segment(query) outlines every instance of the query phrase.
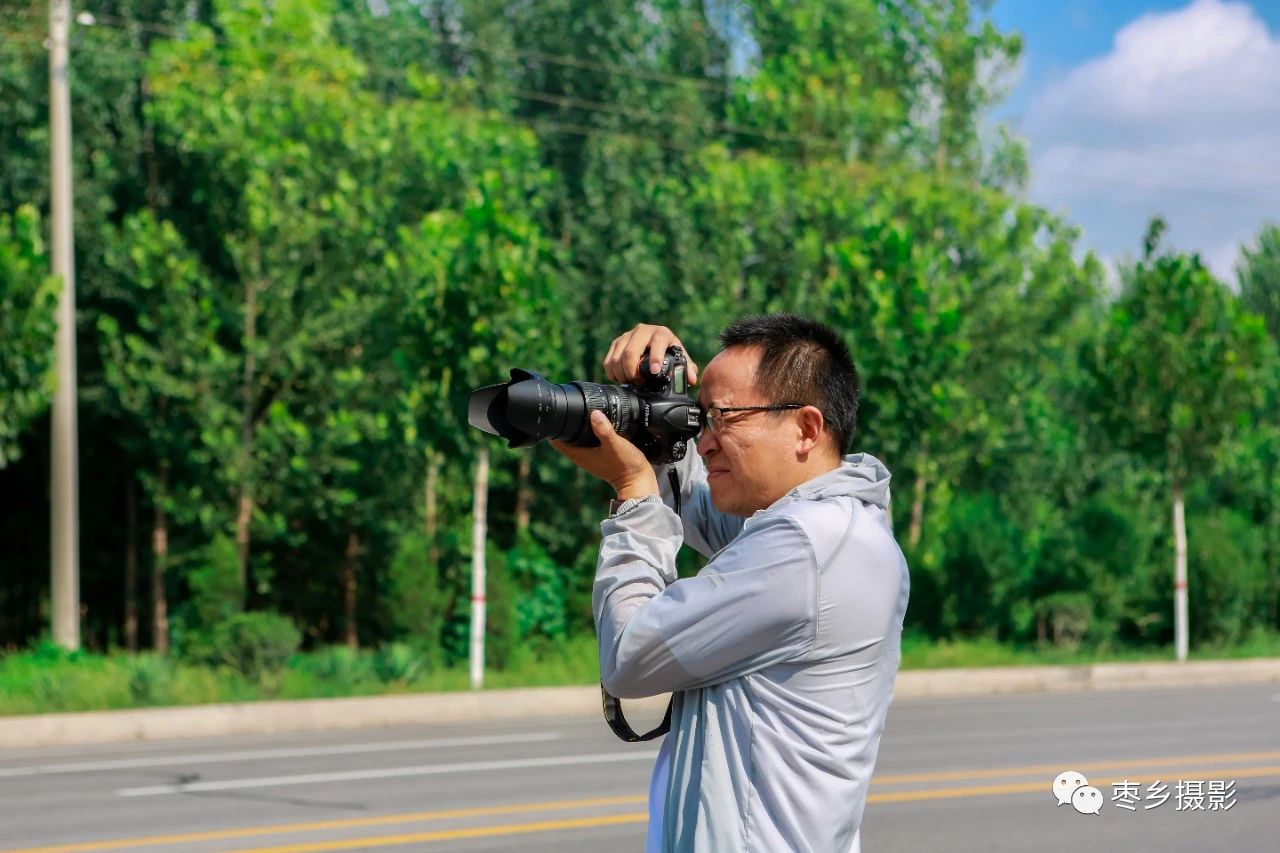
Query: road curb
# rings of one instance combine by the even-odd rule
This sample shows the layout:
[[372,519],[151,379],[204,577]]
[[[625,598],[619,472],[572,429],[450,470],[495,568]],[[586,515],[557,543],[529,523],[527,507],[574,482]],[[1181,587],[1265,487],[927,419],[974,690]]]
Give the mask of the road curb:
[[937,670],[909,670],[900,672],[895,683],[894,699],[984,695],[1025,692],[1143,689],[1147,688],[1270,683],[1280,683],[1280,658],[1256,658],[1254,659],[1156,663],[1107,663],[1065,666],[1026,666],[983,668],[953,668]]
[[[0,749],[156,740],[247,734],[267,734],[485,720],[508,720],[599,713],[600,688],[572,686],[330,699],[260,702],[81,713],[66,713],[0,717]],[[893,696],[898,700],[1035,692],[1140,689],[1162,687],[1280,683],[1280,657],[1179,663],[1111,663],[1070,666],[1033,666],[900,671]],[[625,702],[626,707],[645,715],[662,712],[666,696]]]

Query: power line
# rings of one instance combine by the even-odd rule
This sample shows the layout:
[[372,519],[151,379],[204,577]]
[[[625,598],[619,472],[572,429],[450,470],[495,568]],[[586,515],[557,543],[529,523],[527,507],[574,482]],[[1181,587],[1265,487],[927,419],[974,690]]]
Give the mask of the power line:
[[[453,41],[429,29],[424,29],[420,35],[426,40],[460,51],[470,50],[506,58],[522,58],[545,63],[598,71],[639,80],[665,83],[669,85],[689,85],[702,89],[718,92],[724,91],[720,85],[706,78],[625,66],[601,61],[585,59],[577,56],[511,47],[504,48],[487,46],[477,43],[469,45]],[[179,37],[186,34],[171,26],[105,14],[92,13],[95,24],[121,27],[127,25],[159,34]],[[7,11],[19,15],[38,15],[37,11],[25,7],[0,5],[0,11]],[[208,23],[191,21],[202,26],[209,27]]]
[[[630,67],[570,55],[509,47],[505,48],[491,47],[476,43],[467,46],[425,28],[420,35],[439,46],[463,51],[474,50],[500,59],[523,58],[545,63],[598,71],[628,78],[681,86],[690,85],[703,90],[724,93],[721,85],[705,78]],[[839,151],[843,146],[839,141],[813,134],[798,134],[751,127],[721,121],[712,121],[711,126],[722,131],[752,136],[773,141],[802,143]],[[171,26],[105,14],[94,16],[94,23],[121,29],[134,28],[182,39],[188,34]],[[522,98],[568,105],[572,97],[540,92],[503,90]],[[575,99],[579,105],[605,111],[620,112],[617,108],[598,101]],[[11,10],[21,13],[28,11],[18,7],[0,5],[0,11]],[[667,120],[691,124],[666,117],[653,114],[656,120]],[[494,92],[498,87],[486,87],[476,82],[478,88]],[[215,42],[226,45],[226,40],[215,35]]]
[[[779,142],[794,142],[837,153],[843,148],[839,142],[826,137],[753,128],[713,119],[705,120],[676,113],[662,113],[587,99],[485,83],[471,79],[468,84],[487,93],[618,115],[660,123],[670,123],[703,128]],[[399,78],[404,74],[405,68],[392,68],[356,58],[372,75],[387,78]],[[631,138],[646,138],[642,135],[623,134],[603,129],[593,129],[571,123],[559,123],[557,128],[566,132],[585,134],[593,133],[619,135]],[[132,23],[122,19],[105,16],[94,23],[120,30]],[[121,46],[117,49],[143,59],[151,58],[150,53],[135,46]],[[280,58],[287,58],[293,55],[289,49],[269,48],[261,52]],[[665,139],[653,136],[647,138],[666,147],[684,150],[699,150],[686,146],[674,146]],[[214,42],[222,46],[231,46],[225,39],[216,36]],[[20,38],[31,34],[19,32],[11,34]],[[178,31],[165,28],[164,34],[174,34]]]
[[706,127],[730,133],[754,136],[775,141],[785,141],[815,143],[820,147],[828,148],[835,151],[840,149],[839,143],[826,137],[793,134],[756,129],[716,120],[702,121],[696,118],[674,114],[665,114],[614,105],[599,101],[521,89],[517,88],[507,89],[497,86],[486,87],[482,84],[476,84],[478,88],[500,94],[507,93],[517,98],[612,113],[660,122],[668,122],[695,127]]
[[[605,137],[640,144],[653,144],[670,150],[693,153],[705,150],[705,146],[688,145],[675,142],[666,137],[615,130],[589,127],[579,124],[505,114],[492,116],[492,122],[524,126],[534,130],[546,130],[588,137]],[[404,70],[366,65],[372,75],[383,77],[398,77]],[[42,41],[42,36],[24,33],[7,34],[14,41],[27,41],[31,43]],[[150,56],[146,51],[126,46],[118,49],[141,59],[146,59]],[[225,72],[229,69],[213,66],[218,72]]]
[[[842,147],[839,142],[827,137],[754,128],[715,119],[703,119],[674,112],[664,113],[584,98],[485,83],[470,78],[469,85],[489,94],[627,117],[657,123],[667,123],[748,136],[771,141],[797,143],[838,154]],[[475,49],[506,59],[519,57],[669,83],[700,82],[715,86],[705,79],[627,68],[566,55],[510,48],[505,54],[498,49],[475,45]],[[667,137],[586,126],[579,123],[505,115],[506,120],[536,129],[540,127],[581,136],[607,136],[635,142],[649,142],[673,150],[696,152],[701,147],[677,143]],[[186,41],[191,34],[177,27],[110,15],[94,15],[93,25],[120,31],[130,29],[143,30],[178,40]],[[1127,175],[1118,179],[1136,185],[1207,197],[1253,197],[1246,192],[1204,188],[1175,188]],[[399,79],[404,73],[404,68],[385,66],[356,57],[372,76],[384,79]],[[1222,159],[1205,158],[1201,152],[1195,152],[1201,160],[1247,169],[1261,177],[1280,178],[1280,174]],[[34,19],[43,14],[35,8],[0,5],[0,11]],[[423,34],[440,45],[460,49],[467,47],[427,30]],[[288,58],[293,52],[286,48],[266,47],[261,51],[279,58]],[[128,46],[119,48],[144,59],[151,58],[147,51]],[[214,43],[224,47],[232,46],[228,40],[211,31]],[[1037,172],[1055,173],[1053,168],[1042,166]],[[792,157],[770,155],[782,160],[795,161]],[[10,35],[30,37],[29,33],[17,32]],[[192,24],[208,28],[206,24],[192,20]]]

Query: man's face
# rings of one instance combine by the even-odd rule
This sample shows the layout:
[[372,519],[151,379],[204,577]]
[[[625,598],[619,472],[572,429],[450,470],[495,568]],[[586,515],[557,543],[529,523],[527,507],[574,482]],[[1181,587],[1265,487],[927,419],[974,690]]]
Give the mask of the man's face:
[[[721,512],[745,518],[770,505],[791,487],[796,460],[795,448],[799,435],[793,412],[753,412],[727,412],[723,429],[717,433],[704,428],[696,448],[705,461],[712,502]],[[767,400],[756,388],[755,377],[760,358],[760,348],[739,346],[726,349],[715,356],[703,371],[697,400],[703,408],[767,405],[791,401]]]

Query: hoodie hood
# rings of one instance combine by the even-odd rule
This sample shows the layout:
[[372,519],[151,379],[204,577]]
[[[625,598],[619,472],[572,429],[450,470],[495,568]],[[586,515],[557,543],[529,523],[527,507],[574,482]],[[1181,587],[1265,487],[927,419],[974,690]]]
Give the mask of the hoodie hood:
[[866,452],[845,455],[839,467],[804,483],[791,490],[787,496],[805,499],[820,499],[837,496],[852,496],[887,511],[890,499],[890,472],[880,460]]

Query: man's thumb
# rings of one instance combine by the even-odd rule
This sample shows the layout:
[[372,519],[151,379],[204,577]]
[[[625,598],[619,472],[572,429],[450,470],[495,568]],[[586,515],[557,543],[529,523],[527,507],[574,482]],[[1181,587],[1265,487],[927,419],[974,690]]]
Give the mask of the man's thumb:
[[616,435],[611,422],[607,416],[600,410],[595,410],[591,412],[590,419],[592,428],[595,435],[603,441],[607,441]]

